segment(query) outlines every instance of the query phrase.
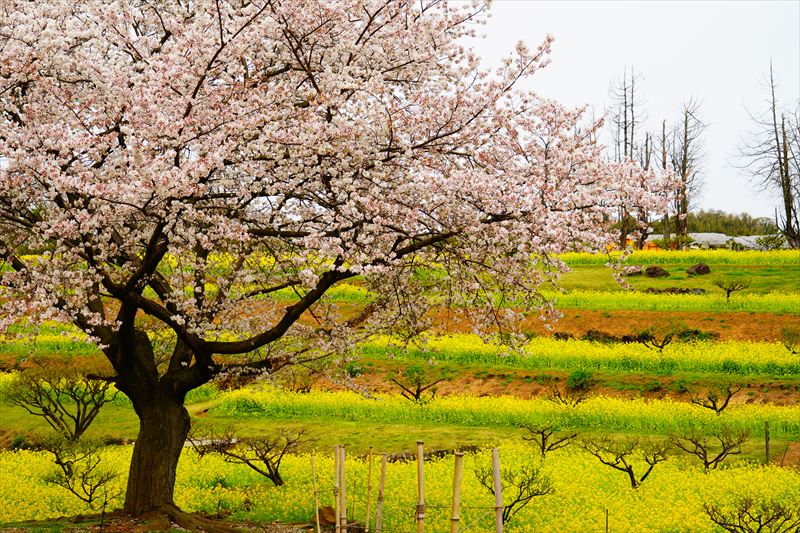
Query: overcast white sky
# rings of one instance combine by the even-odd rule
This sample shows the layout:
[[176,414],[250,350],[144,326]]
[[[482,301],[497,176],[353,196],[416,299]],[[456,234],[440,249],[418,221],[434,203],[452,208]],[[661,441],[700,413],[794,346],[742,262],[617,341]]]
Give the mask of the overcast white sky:
[[536,75],[528,86],[539,94],[571,106],[591,104],[600,117],[608,104],[609,84],[633,65],[644,77],[643,91],[649,129],[660,128],[662,117],[672,121],[679,115],[681,102],[696,96],[701,102],[701,115],[708,125],[705,135],[704,189],[698,206],[733,212],[748,212],[755,216],[773,216],[776,199],[769,194],[758,194],[745,175],[736,168],[738,148],[743,137],[752,129],[746,109],[759,112],[765,109],[764,77],[771,61],[779,83],[778,98],[791,108],[800,100],[800,0],[770,1],[569,1],[495,0],[488,24],[478,30],[486,36],[473,44],[488,66],[495,65],[522,39],[533,49],[549,33],[555,36],[551,65]]

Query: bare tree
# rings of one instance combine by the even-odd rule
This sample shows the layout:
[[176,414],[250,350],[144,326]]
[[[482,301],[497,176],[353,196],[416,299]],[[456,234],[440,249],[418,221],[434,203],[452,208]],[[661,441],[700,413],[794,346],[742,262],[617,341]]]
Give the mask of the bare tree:
[[712,283],[726,293],[726,302],[730,304],[730,296],[735,292],[745,290],[749,288],[751,284],[751,280],[747,279],[740,280],[727,278],[715,278]]
[[109,393],[110,381],[95,376],[91,376],[75,368],[48,366],[39,366],[20,373],[10,387],[6,394],[6,399],[9,403],[24,408],[28,413],[41,417],[57,432],[71,442],[77,441],[85,432],[98,414],[103,405],[112,400],[115,394]]
[[733,509],[727,509],[715,504],[703,504],[703,510],[713,522],[727,531],[735,533],[796,533],[800,527],[800,507],[775,501],[769,502],[758,502],[751,496],[737,498],[733,505]]
[[719,415],[728,407],[731,399],[743,389],[743,385],[727,382],[722,384],[718,384],[707,391],[705,396],[693,395],[690,399],[691,403],[714,411]]
[[42,448],[54,455],[54,463],[59,467],[58,471],[45,477],[46,482],[62,487],[87,504],[93,509],[99,500],[106,501],[118,494],[109,492],[111,482],[119,476],[116,472],[104,470],[99,467],[101,460],[99,455],[100,443],[88,441],[78,442],[70,441],[60,435],[54,438],[46,439],[41,442]]
[[285,483],[280,472],[280,468],[282,460],[286,454],[296,452],[303,445],[304,429],[294,431],[284,430],[277,436],[272,436],[237,439],[229,429],[221,435],[210,433],[201,436],[197,435],[191,436],[189,439],[200,458],[210,453],[220,455],[224,461],[234,464],[244,464],[273,482],[274,486],[283,486]]
[[700,192],[702,184],[700,174],[703,155],[702,138],[706,126],[700,118],[700,103],[696,99],[692,99],[682,105],[681,118],[673,129],[670,158],[673,170],[678,176],[680,183],[675,195],[674,204],[674,210],[676,214],[676,236],[686,237],[688,233],[688,223],[686,218]]
[[390,374],[389,380],[401,389],[401,395],[405,398],[419,404],[423,404],[433,399],[437,393],[436,385],[451,378],[451,373],[446,369],[427,369],[421,365],[412,365],[407,367],[401,372],[397,372]]
[[749,142],[744,143],[741,152],[743,163],[742,167],[751,175],[753,180],[762,190],[779,192],[782,205],[776,211],[776,223],[789,244],[793,248],[800,248],[800,100],[796,101],[794,112],[782,107],[776,96],[777,82],[770,62],[768,84],[769,94],[767,110],[759,115],[750,114],[754,129]]
[[[614,148],[614,160],[618,162],[638,160],[645,170],[649,169],[650,137],[647,133],[644,149],[638,144],[636,133],[646,118],[642,105],[643,101],[642,93],[643,78],[641,74],[636,71],[635,67],[631,67],[630,71],[626,68],[621,78],[612,83],[609,90],[609,96],[612,102],[610,115]],[[646,213],[642,213],[636,206],[620,205],[617,215],[619,224],[619,247],[624,250],[629,234],[638,228],[637,219],[644,218],[646,227]],[[631,215],[632,211],[636,212],[637,218]]]
[[741,454],[741,445],[749,439],[749,433],[745,430],[736,431],[726,426],[709,435],[692,427],[689,433],[671,436],[671,440],[674,445],[685,452],[695,456],[702,462],[705,470],[716,469],[720,463],[732,455]]
[[[501,469],[501,483],[503,499],[503,512],[502,516],[503,524],[508,523],[513,516],[528,504],[536,497],[546,495],[553,491],[553,484],[549,477],[542,474],[540,465],[527,464],[513,469]],[[485,488],[494,494],[493,477],[493,472],[490,467],[476,469],[475,473],[479,481]]]
[[[612,439],[607,436],[584,440],[580,443],[581,447],[594,456],[603,464],[627,474],[632,489],[636,489],[646,480],[657,464],[666,460],[669,444],[664,442],[642,445],[638,438],[618,439]],[[646,465],[644,473],[640,475],[635,472],[636,468],[633,461],[639,455]]]
[[530,432],[530,436],[523,437],[523,440],[534,443],[541,455],[544,459],[547,453],[568,446],[579,435],[576,433],[568,433],[564,434],[558,433],[553,423],[534,426],[522,426]]

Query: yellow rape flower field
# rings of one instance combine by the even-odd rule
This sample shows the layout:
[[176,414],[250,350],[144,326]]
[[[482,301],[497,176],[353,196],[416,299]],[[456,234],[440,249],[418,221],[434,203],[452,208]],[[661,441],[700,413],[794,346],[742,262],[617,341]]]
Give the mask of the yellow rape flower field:
[[[792,502],[800,500],[800,471],[771,466],[743,465],[704,473],[702,469],[685,461],[669,461],[659,466],[640,490],[631,490],[624,474],[601,466],[593,457],[578,451],[563,451],[549,454],[543,464],[543,470],[554,482],[554,493],[538,498],[519,513],[508,530],[514,532],[553,531],[596,531],[604,529],[605,513],[608,509],[610,529],[620,531],[713,531],[713,525],[702,512],[702,503],[731,501],[745,486],[766,501]],[[178,472],[177,504],[188,511],[231,512],[234,519],[263,521],[306,522],[313,514],[310,455],[293,455],[285,458],[286,486],[276,488],[245,467],[226,463],[211,456],[198,460],[196,453],[188,451],[183,455]],[[58,489],[38,481],[54,467],[43,453],[21,451],[0,453],[0,523],[90,512],[88,508]],[[387,470],[384,511],[384,526],[387,531],[411,531],[414,527],[412,513],[415,504],[416,464],[412,462],[389,463]],[[488,449],[465,455],[462,497],[462,524],[472,524],[471,530],[484,531],[491,529],[493,498],[478,482],[474,470],[492,463]],[[426,461],[425,478],[428,509],[426,522],[431,531],[446,531],[448,527],[453,469],[451,457]],[[349,457],[347,464],[348,488],[357,520],[364,517],[368,465],[364,457]],[[321,504],[332,505],[333,461],[329,454],[318,452],[316,458]],[[538,460],[529,446],[509,441],[500,445],[502,466],[511,467]],[[102,453],[106,468],[124,472],[131,453],[130,446],[109,447]],[[124,488],[119,478],[114,489],[118,494]],[[108,502],[111,507],[121,503],[118,497]]]

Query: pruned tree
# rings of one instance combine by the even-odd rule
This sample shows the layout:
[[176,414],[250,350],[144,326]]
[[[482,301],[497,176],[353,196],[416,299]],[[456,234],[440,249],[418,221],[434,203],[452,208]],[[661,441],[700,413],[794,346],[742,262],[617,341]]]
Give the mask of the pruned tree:
[[577,437],[579,433],[566,432],[568,433],[559,433],[554,424],[541,424],[539,425],[530,425],[522,426],[531,434],[528,436],[523,436],[523,440],[532,442],[540,453],[543,460],[549,452],[564,448],[572,443]]
[[547,399],[555,404],[573,408],[588,399],[589,388],[571,388],[567,385],[561,386],[557,383],[551,383]]
[[704,503],[703,508],[704,512],[713,522],[727,531],[734,533],[796,533],[800,527],[800,506],[785,503],[778,501],[757,501],[753,496],[742,496],[736,498],[732,506],[721,506],[716,504]]
[[749,288],[751,284],[751,279],[722,278],[719,277],[712,280],[714,285],[722,290],[726,293],[726,303],[730,304],[730,298],[733,293],[745,290]]
[[[191,422],[183,402],[188,392],[221,375],[274,373],[286,365],[318,361],[349,352],[356,340],[372,333],[416,332],[432,303],[452,308],[484,335],[510,340],[524,309],[552,310],[538,288],[566,268],[556,255],[565,250],[603,250],[612,238],[607,220],[623,203],[659,210],[673,177],[624,162],[605,162],[594,140],[599,123],[586,124],[582,110],[569,110],[519,87],[549,61],[550,38],[533,51],[521,44],[500,70],[483,70],[463,40],[485,16],[484,4],[371,0],[331,0],[146,2],[1,0],[0,5],[0,157],[0,262],[1,331],[23,317],[32,325],[48,319],[72,323],[96,342],[114,369],[114,385],[130,399],[140,422],[131,462],[123,511],[132,515],[166,510],[175,515],[175,471]],[[360,275],[374,298],[357,312],[344,315],[330,297],[330,289]],[[176,342],[162,365],[147,332],[170,329]],[[416,274],[427,267],[440,273],[433,282]]]
[[659,354],[663,354],[664,349],[683,333],[688,329],[685,324],[670,321],[655,326],[651,326],[639,332],[635,336],[636,340],[649,349],[656,350]]
[[42,448],[52,454],[58,469],[55,473],[50,474],[45,477],[46,482],[62,487],[94,509],[99,502],[105,502],[117,496],[118,492],[112,491],[111,483],[120,475],[110,470],[106,470],[100,467],[101,458],[98,452],[103,444],[92,441],[71,442],[59,435],[55,437],[43,439],[40,444]]
[[778,193],[781,205],[776,211],[776,223],[791,248],[800,248],[800,99],[793,103],[794,111],[780,104],[776,95],[777,82],[770,62],[767,84],[769,93],[767,108],[762,114],[750,114],[754,129],[750,136],[750,140],[744,143],[741,149],[742,168],[750,174],[754,183],[764,190]]
[[734,430],[729,427],[725,426],[709,434],[703,431],[693,428],[687,433],[671,436],[672,444],[685,452],[695,456],[701,461],[706,471],[716,468],[731,455],[738,455],[742,451],[741,447],[749,438],[749,433],[745,430]]
[[[642,444],[638,438],[614,439],[606,436],[596,438],[585,439],[580,442],[581,447],[605,465],[625,473],[628,477],[632,489],[637,489],[649,476],[657,464],[667,460],[669,447],[668,442],[661,442]],[[634,461],[637,457],[645,463],[644,472],[637,474]]]
[[673,129],[670,156],[671,166],[679,181],[678,187],[675,194],[673,208],[675,215],[676,237],[686,237],[688,233],[688,224],[687,219],[689,211],[693,207],[700,193],[702,186],[701,174],[703,155],[702,137],[706,126],[700,118],[700,104],[698,100],[692,99],[682,105],[681,117]]
[[[553,484],[550,478],[542,473],[541,465],[535,464],[524,464],[518,467],[501,469],[501,481],[503,504],[502,523],[507,524],[513,516],[526,506],[536,497],[547,495],[553,492]],[[491,467],[477,468],[475,473],[481,485],[494,495],[493,471]]]
[[418,404],[423,404],[432,400],[435,396],[437,391],[436,385],[452,378],[452,371],[448,369],[444,369],[428,365],[428,368],[420,364],[416,364],[408,366],[400,372],[392,372],[387,376],[390,382],[394,383],[401,391],[401,395],[405,398]]
[[713,411],[719,416],[728,406],[732,398],[743,389],[743,385],[730,382],[718,383],[706,390],[705,394],[692,394],[690,398],[691,403]]
[[781,340],[786,349],[791,353],[795,355],[800,354],[800,324],[783,327],[781,330]]
[[199,435],[192,435],[189,440],[200,458],[212,453],[221,456],[224,461],[233,464],[243,464],[270,480],[276,486],[283,486],[285,483],[280,471],[281,463],[286,454],[298,452],[305,443],[304,436],[305,430],[282,430],[275,436],[236,438],[230,430],[218,435],[210,432]]
[[113,399],[116,393],[110,390],[111,384],[109,380],[96,376],[91,376],[80,369],[46,362],[40,359],[37,365],[19,373],[6,391],[5,398],[7,402],[23,408],[29,413],[43,418],[51,428],[68,441],[75,442],[85,433],[104,405]]

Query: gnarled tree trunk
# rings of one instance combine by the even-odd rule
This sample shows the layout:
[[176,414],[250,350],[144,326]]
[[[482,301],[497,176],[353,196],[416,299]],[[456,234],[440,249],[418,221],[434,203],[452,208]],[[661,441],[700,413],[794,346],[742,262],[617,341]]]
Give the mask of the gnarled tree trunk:
[[145,405],[140,414],[140,430],[133,450],[123,511],[132,515],[139,515],[149,511],[174,507],[174,490],[177,464],[190,428],[190,416],[181,401],[161,391],[157,391]]

